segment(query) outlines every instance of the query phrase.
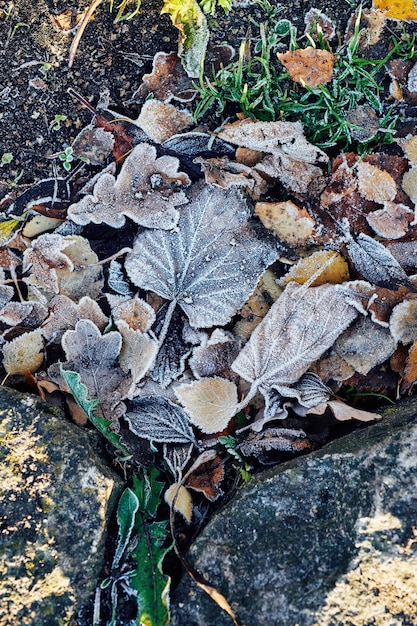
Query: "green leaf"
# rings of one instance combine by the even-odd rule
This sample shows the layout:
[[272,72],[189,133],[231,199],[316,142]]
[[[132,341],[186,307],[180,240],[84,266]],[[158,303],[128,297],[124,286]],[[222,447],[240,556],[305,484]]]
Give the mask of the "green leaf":
[[126,488],[120,498],[117,510],[117,520],[119,528],[117,545],[112,565],[112,570],[117,568],[129,542],[135,523],[135,517],[139,507],[139,500],[135,493],[130,488]]
[[157,509],[161,501],[161,494],[165,484],[157,479],[159,475],[159,470],[151,465],[141,479],[138,475],[133,475],[133,491],[138,499],[140,510],[149,517],[154,517]]
[[209,36],[207,22],[203,12],[198,4],[197,0],[164,0],[164,4],[160,14],[169,13],[173,24],[181,33],[179,48],[179,56],[181,57],[184,68],[190,77],[199,77],[201,60],[204,58]]
[[111,421],[96,415],[93,412],[99,401],[98,399],[88,400],[88,391],[86,386],[81,381],[80,375],[76,372],[65,370],[60,366],[60,373],[77,403],[85,412],[92,423],[103,436],[118,449],[122,451],[124,455],[131,455],[126,446],[122,443],[120,435],[110,430]]
[[136,571],[130,582],[130,587],[137,591],[137,601],[138,609],[137,624],[143,626],[164,626],[168,624],[170,619],[169,610],[169,599],[170,577],[162,572],[162,562],[166,554],[172,547],[163,547],[166,536],[166,522],[155,522],[148,524],[141,513],[138,513],[135,527],[138,533],[139,539],[138,543],[131,555],[136,564]]
[[223,9],[225,13],[229,12],[232,5],[232,0],[199,0],[199,3],[202,9],[206,14],[211,13],[209,14],[214,14],[217,5],[218,6]]

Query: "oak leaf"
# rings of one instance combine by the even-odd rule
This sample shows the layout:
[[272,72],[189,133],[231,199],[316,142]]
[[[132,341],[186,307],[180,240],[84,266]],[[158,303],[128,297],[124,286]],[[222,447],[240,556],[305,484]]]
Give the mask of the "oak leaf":
[[149,230],[139,233],[132,252],[127,255],[125,266],[128,275],[132,282],[139,287],[156,293],[172,303],[171,314],[177,303],[188,316],[191,326],[198,328],[226,324],[250,295],[263,272],[278,256],[277,244],[265,232],[249,221],[250,213],[245,201],[236,189],[232,188],[225,192],[219,189],[195,184],[189,203],[182,210],[176,231]]
[[63,333],[67,330],[75,328],[76,323],[82,319],[90,319],[103,332],[108,322],[108,318],[102,311],[96,301],[85,295],[77,304],[67,296],[63,295],[57,295],[51,301],[49,307],[49,316],[42,326],[42,334],[48,342],[56,343],[60,343]]
[[145,143],[136,146],[126,159],[117,178],[111,174],[105,173],[97,179],[92,196],[88,195],[69,207],[67,216],[77,224],[84,225],[91,223],[105,223],[114,228],[121,228],[128,217],[136,223],[149,228],[157,228],[170,229],[176,226],[179,214],[176,207],[186,203],[187,199],[181,187],[189,185],[190,181],[187,175],[178,171],[179,161],[174,157],[164,155],[158,158],[154,147]]

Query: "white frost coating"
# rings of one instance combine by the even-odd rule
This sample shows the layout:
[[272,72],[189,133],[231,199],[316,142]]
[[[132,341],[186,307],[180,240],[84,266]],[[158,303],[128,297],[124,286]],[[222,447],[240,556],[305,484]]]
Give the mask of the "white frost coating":
[[181,209],[177,233],[159,230],[139,232],[132,252],[128,254],[125,265],[126,272],[133,283],[141,288],[152,291],[180,306],[188,316],[191,326],[201,328],[227,324],[251,294],[264,270],[279,256],[276,242],[264,231],[249,223],[249,210],[239,192],[233,188],[226,191],[206,186],[195,185],[189,203]]

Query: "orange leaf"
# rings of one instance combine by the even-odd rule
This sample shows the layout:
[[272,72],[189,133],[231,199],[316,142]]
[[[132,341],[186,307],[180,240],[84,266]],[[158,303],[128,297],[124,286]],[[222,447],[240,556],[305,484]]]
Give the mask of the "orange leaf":
[[334,56],[331,52],[311,47],[277,54],[279,60],[283,64],[293,80],[309,87],[315,87],[321,84],[324,84],[330,81],[332,77],[334,61]]
[[216,500],[223,492],[220,485],[224,477],[224,465],[220,457],[216,456],[213,460],[203,464],[194,472],[191,474],[186,483],[188,487],[196,491],[204,493],[205,497],[212,501]]
[[406,389],[417,382],[417,339],[410,348],[406,365],[404,378],[402,384],[402,390]]
[[376,9],[382,10],[388,18],[406,21],[417,21],[417,4],[415,0],[373,0],[373,8]]

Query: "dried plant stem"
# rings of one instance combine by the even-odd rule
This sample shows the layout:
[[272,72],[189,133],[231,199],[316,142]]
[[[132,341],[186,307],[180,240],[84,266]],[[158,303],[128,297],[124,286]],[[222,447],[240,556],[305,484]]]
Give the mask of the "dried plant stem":
[[70,49],[68,65],[71,69],[73,63],[78,46],[88,22],[96,9],[103,0],[93,0],[80,23],[78,30],[75,36]]

